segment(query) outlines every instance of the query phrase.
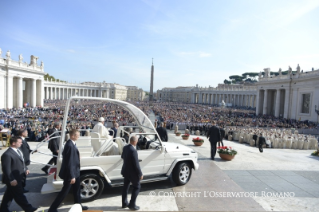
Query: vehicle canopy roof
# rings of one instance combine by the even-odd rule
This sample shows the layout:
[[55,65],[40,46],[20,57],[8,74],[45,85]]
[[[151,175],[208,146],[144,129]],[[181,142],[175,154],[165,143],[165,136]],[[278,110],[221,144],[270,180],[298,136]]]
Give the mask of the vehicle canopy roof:
[[[62,127],[62,138],[66,137],[65,136],[67,121],[71,100],[75,100],[75,101],[83,99],[88,100],[98,100],[102,102],[112,103],[121,106],[129,112],[135,119],[135,123],[141,128],[142,128],[143,132],[149,134],[157,134],[157,133],[152,123],[149,118],[145,115],[145,113],[135,106],[129,103],[124,101],[106,98],[92,97],[86,97],[72,96],[67,100],[64,115]],[[62,143],[60,143],[60,146],[62,146]],[[63,142],[62,140],[61,138],[61,142]]]

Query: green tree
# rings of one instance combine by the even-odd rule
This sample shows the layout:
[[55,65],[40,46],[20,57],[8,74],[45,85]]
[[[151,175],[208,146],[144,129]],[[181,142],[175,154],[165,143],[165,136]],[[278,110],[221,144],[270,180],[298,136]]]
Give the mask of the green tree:
[[231,81],[228,81],[226,78],[224,81],[224,84],[231,84]]

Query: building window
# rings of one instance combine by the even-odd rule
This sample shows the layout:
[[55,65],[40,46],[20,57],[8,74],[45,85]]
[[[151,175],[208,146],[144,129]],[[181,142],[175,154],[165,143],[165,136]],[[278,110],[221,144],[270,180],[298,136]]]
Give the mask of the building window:
[[309,93],[307,94],[302,94],[302,102],[301,113],[309,113],[310,109],[309,106],[310,108],[310,95]]

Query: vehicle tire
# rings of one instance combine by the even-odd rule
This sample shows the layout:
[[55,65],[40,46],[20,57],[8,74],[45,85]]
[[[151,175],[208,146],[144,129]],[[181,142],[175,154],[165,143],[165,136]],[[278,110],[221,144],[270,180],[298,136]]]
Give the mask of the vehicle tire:
[[172,178],[174,182],[178,185],[184,185],[188,182],[190,178],[192,173],[192,169],[189,163],[185,162],[180,162],[182,163],[179,163],[175,166],[173,171],[172,174]]
[[99,175],[95,174],[84,174],[80,176],[80,194],[82,202],[85,202],[92,201],[98,198],[101,194],[104,189],[104,183],[102,179]]

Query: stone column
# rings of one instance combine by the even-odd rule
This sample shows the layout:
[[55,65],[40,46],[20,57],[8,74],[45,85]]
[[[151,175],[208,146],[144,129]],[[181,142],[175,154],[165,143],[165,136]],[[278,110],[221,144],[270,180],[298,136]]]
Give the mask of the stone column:
[[241,95],[241,106],[245,106],[244,103],[244,95]]
[[289,115],[288,113],[289,111],[288,112],[289,104],[289,97],[290,93],[289,89],[285,89],[285,96],[284,111],[284,118],[285,118],[287,119]]
[[264,92],[264,96],[263,111],[263,115],[267,114],[267,103],[268,95],[268,91],[266,88]]
[[36,85],[36,105],[39,106],[43,107],[44,106],[43,102],[44,98],[44,80],[37,80],[36,83],[37,87]]
[[7,103],[6,101],[7,105],[7,108],[12,108],[13,106],[13,77],[11,76],[7,76]]
[[30,103],[31,107],[36,107],[36,95],[37,97],[36,92],[36,81],[35,79],[31,79],[31,101]]
[[257,90],[256,105],[256,115],[259,115],[260,107],[261,107],[260,102],[260,98],[259,100],[260,96],[260,91],[258,88]]
[[275,117],[279,117],[280,107],[280,89],[277,89],[276,95],[275,110]]
[[18,107],[22,108],[23,106],[23,81],[22,77],[18,77],[17,80],[17,107]]

